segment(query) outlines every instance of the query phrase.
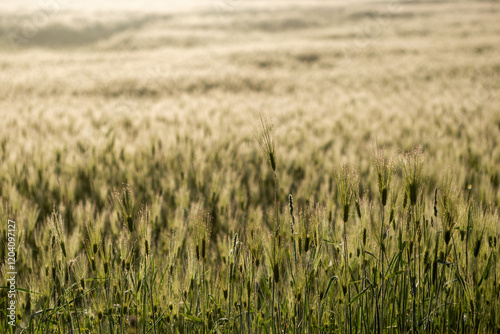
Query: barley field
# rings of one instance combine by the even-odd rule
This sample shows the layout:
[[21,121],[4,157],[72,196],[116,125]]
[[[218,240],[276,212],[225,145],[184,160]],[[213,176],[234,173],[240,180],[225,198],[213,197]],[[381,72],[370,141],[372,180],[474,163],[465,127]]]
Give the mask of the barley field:
[[105,3],[49,0],[38,2],[0,1],[0,273],[0,333],[500,333],[500,216],[500,3],[496,1],[265,1],[219,0],[182,3],[139,0]]

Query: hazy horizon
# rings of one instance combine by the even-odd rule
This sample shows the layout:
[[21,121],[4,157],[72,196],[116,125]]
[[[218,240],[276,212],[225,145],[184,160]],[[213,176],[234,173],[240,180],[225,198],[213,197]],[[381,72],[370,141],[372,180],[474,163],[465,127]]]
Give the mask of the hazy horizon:
[[[298,6],[324,5],[341,4],[345,5],[356,3],[374,3],[374,1],[359,0],[355,1],[335,0],[322,0],[306,1],[300,0],[290,1],[278,0],[264,1],[260,0],[256,1],[236,0],[191,0],[187,1],[173,0],[162,1],[160,0],[132,0],[124,1],[112,0],[102,1],[92,0],[88,1],[80,0],[23,0],[17,1],[10,0],[6,1],[0,1],[0,10],[15,12],[27,12],[46,8],[50,6],[52,8],[57,7],[61,10],[96,11],[131,11],[135,10],[148,12],[153,11],[161,11],[165,12],[174,11],[217,9],[228,10],[242,9],[252,7],[262,8],[271,6],[275,7]],[[392,3],[390,0],[386,3]]]

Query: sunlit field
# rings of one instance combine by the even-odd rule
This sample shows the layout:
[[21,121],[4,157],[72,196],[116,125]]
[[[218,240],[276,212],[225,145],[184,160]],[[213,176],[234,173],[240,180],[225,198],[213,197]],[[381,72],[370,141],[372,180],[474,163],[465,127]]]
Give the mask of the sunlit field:
[[138,1],[89,5],[56,0],[37,3],[0,2],[0,272],[0,333],[500,333],[500,269],[497,264],[500,247],[500,19],[500,2],[405,2],[279,1],[259,2],[215,0],[188,4]]

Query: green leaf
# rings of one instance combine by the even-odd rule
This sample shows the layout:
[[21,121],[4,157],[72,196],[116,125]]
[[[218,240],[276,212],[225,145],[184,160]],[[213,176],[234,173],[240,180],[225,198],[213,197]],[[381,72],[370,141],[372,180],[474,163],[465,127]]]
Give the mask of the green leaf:
[[261,320],[259,324],[259,326],[266,326],[272,319],[273,318],[268,318],[270,319],[263,321],[265,320]]
[[368,286],[352,299],[348,305],[350,305],[356,301],[358,299],[365,293],[366,293],[371,286],[372,285]]
[[337,276],[333,276],[329,281],[328,285],[323,295],[323,298],[321,299],[324,299],[328,293],[331,286],[333,282],[333,281],[337,281],[338,279],[338,277]]
[[[16,286],[15,290],[18,291],[20,291],[26,293],[38,295],[42,295],[42,294],[37,292],[26,290],[28,289],[18,288]],[[1,288],[0,286],[0,289],[10,289],[10,287],[6,287],[2,286]]]
[[189,321],[200,324],[204,324],[203,320],[201,318],[191,315],[190,315],[183,313],[178,313],[182,316],[183,316]]
[[387,272],[391,271],[394,266],[397,270],[397,268],[400,262],[400,257],[401,259],[402,252],[399,252],[395,254],[391,260],[389,266],[386,271]]
[[493,263],[492,260],[493,255],[494,257],[494,253],[495,252],[491,251],[490,256],[489,256],[487,264],[484,270],[481,278],[478,284],[478,287],[480,287],[483,281],[488,277],[490,269]]
[[376,256],[369,252],[365,250],[365,254],[366,253],[371,256],[375,259],[378,260]]
[[385,276],[385,279],[387,279],[401,274],[404,273],[404,270],[399,270],[401,271],[398,271],[389,275]]

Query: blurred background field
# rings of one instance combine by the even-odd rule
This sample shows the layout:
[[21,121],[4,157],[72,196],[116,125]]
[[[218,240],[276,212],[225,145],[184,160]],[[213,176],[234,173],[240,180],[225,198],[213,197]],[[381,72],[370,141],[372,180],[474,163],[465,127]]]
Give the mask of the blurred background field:
[[[92,240],[84,224],[95,220],[100,227],[99,253],[109,238],[117,248],[125,219],[116,204],[124,187],[132,191],[135,201],[130,217],[139,221],[146,211],[151,232],[126,238],[151,238],[153,258],[160,266],[180,265],[194,256],[191,229],[201,211],[210,215],[212,283],[217,282],[215,268],[222,266],[222,253],[228,253],[235,233],[242,235],[257,221],[265,235],[273,229],[273,207],[287,220],[288,193],[293,195],[296,210],[319,203],[324,210],[325,227],[340,218],[333,169],[342,162],[359,169],[360,196],[368,213],[378,202],[377,174],[372,165],[370,149],[374,142],[395,155],[420,147],[425,155],[422,201],[428,201],[422,212],[429,215],[445,169],[451,166],[454,186],[461,199],[468,197],[484,212],[492,212],[491,237],[499,234],[496,209],[500,204],[500,102],[498,98],[500,67],[500,6],[498,2],[430,2],[422,1],[360,2],[321,1],[303,2],[202,1],[190,4],[137,1],[84,5],[76,2],[55,0],[42,3],[0,3],[0,105],[2,130],[0,134],[0,220],[15,219],[20,226],[18,265],[20,287],[41,293],[26,307],[28,297],[22,296],[18,313],[24,323],[49,300],[54,309],[64,291],[51,299],[50,266],[71,272],[62,254],[50,249],[52,234],[65,240],[68,260],[85,253],[86,241]],[[274,202],[275,177],[253,135],[261,110],[267,114],[277,127],[277,206]],[[179,270],[172,286],[158,295],[175,304],[173,313],[181,314],[182,284],[192,274]],[[94,318],[85,327],[93,332],[98,312],[109,320],[115,315],[105,305],[95,306],[96,295],[83,302]],[[53,211],[61,214],[64,238],[46,226],[54,219]],[[174,239],[178,241],[179,255],[162,262]],[[245,330],[224,313],[213,317],[230,318],[228,330]],[[55,313],[54,318],[75,331],[76,325]],[[139,319],[139,302],[127,302]],[[394,184],[403,184],[402,171],[396,170]],[[136,275],[149,265],[137,260]],[[212,318],[191,314],[207,325]],[[88,267],[79,276],[96,277]],[[362,231],[353,222],[352,233]],[[130,284],[138,284],[128,271]],[[133,327],[125,317],[122,326]],[[467,209],[459,216],[466,222]],[[186,323],[181,327],[189,331],[189,316]],[[330,234],[341,238],[340,230]]]

